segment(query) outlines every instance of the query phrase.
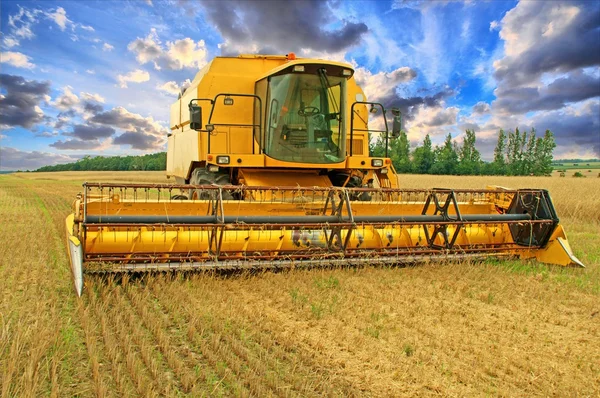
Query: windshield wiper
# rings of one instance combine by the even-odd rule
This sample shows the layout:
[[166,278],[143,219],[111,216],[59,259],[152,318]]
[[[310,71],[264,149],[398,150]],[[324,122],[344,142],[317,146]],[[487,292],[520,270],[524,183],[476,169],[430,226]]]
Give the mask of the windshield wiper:
[[319,68],[318,70],[320,82],[323,88],[327,90],[328,96],[333,106],[333,110],[334,110],[333,114],[340,114],[336,99],[327,76],[325,68]]

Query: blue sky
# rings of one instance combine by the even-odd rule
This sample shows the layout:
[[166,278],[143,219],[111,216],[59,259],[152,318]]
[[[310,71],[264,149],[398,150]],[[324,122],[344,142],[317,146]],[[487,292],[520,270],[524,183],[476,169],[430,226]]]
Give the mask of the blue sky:
[[179,91],[213,56],[246,53],[285,53],[350,62],[356,69],[355,75],[370,100],[382,101],[386,107],[397,106],[404,110],[405,127],[414,146],[429,133],[435,145],[441,143],[448,132],[460,142],[465,129],[475,129],[483,158],[490,159],[499,129],[549,129],[555,133],[558,145],[554,157],[600,157],[600,2],[596,1],[341,1],[313,1],[291,2],[261,0],[213,1],[21,1],[3,0],[0,4],[0,170],[33,169],[46,165],[73,161],[85,155],[118,155],[151,153],[165,150],[170,105]]

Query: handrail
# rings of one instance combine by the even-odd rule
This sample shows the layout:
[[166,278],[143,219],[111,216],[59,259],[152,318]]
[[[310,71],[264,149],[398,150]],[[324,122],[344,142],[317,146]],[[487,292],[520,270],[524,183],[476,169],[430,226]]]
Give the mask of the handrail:
[[[381,108],[385,124],[385,131],[381,130],[359,129],[356,131],[379,132],[385,132],[386,143],[385,148],[385,157],[388,158],[388,149],[389,131],[387,122],[387,118],[385,117],[386,111],[382,104],[377,102],[359,101],[355,101],[351,107],[351,111],[350,138],[350,156],[354,155],[353,154],[353,137],[354,127],[353,127],[355,111],[354,110],[354,106],[358,104],[362,104],[366,105],[377,106]],[[368,126],[368,120],[367,122],[367,128]]]
[[[214,112],[216,102],[219,97],[240,97],[253,98],[259,101],[259,124],[216,124],[222,126],[246,127],[250,127],[254,128],[259,127],[259,131],[262,131],[262,101],[260,97],[256,95],[252,94],[246,94],[224,93],[219,93],[214,97],[213,101],[213,105],[209,116],[207,125],[211,124],[211,120]],[[209,132],[207,143],[207,154],[210,153],[210,138],[211,134]],[[252,154],[255,154],[254,142],[252,145]]]

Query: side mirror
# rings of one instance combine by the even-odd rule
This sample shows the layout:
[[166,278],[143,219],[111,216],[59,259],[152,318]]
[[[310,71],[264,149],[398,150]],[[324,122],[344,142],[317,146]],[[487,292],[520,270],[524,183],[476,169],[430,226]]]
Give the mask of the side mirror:
[[401,132],[402,125],[401,120],[401,113],[399,109],[395,108],[392,109],[392,114],[394,115],[393,122],[392,133],[391,137],[393,138],[397,138],[400,136]]
[[202,129],[202,108],[196,104],[191,103],[189,106],[190,116],[190,128],[197,131]]

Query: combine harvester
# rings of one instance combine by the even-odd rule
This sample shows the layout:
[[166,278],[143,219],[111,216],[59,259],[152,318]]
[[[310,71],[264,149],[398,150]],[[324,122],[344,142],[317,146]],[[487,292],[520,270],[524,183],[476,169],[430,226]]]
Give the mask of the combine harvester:
[[[290,53],[286,56],[246,55],[216,58],[198,73],[191,85],[171,107],[171,131],[168,137],[167,173],[177,184],[128,184],[86,183],[66,221],[69,252],[77,294],[82,295],[84,274],[171,270],[275,268],[326,265],[397,264],[446,259],[484,259],[490,257],[536,258],[540,262],[564,265],[583,265],[572,253],[547,191],[539,189],[513,190],[497,187],[480,190],[431,189],[427,190],[399,189],[396,173],[387,152],[384,157],[369,157],[369,138],[372,133],[383,134],[386,140],[399,136],[401,126],[400,113],[393,108],[393,129],[389,133],[385,109],[381,103],[368,102],[354,80],[351,65],[320,60],[298,59]],[[368,129],[368,113],[379,113],[385,130]]]

